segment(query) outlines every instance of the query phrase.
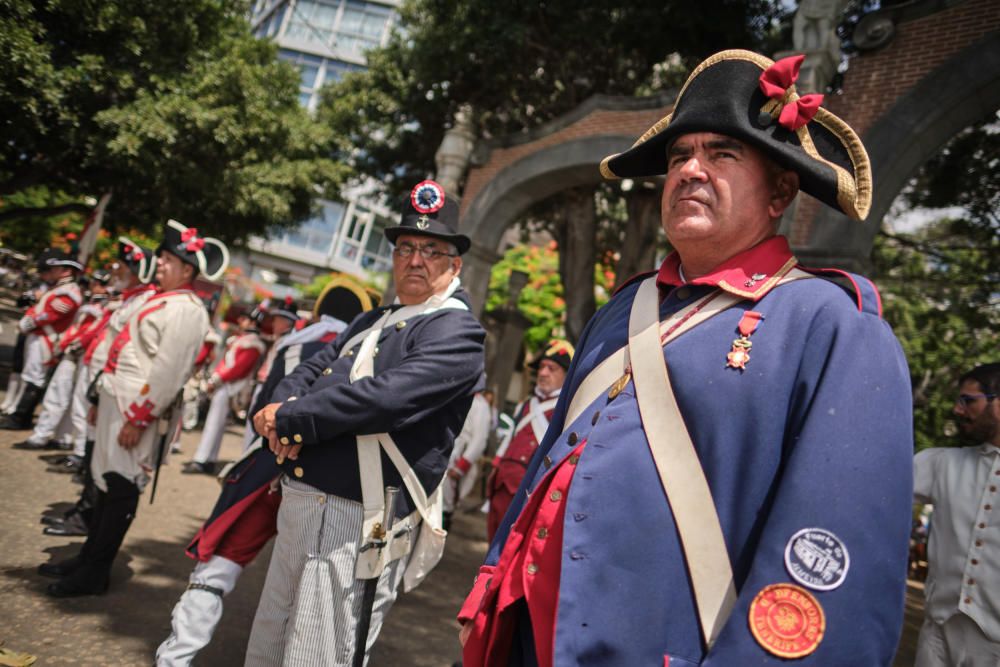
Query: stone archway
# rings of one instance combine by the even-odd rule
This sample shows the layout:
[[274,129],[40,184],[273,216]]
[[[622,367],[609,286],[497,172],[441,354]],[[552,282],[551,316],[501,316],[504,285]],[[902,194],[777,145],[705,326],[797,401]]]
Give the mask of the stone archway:
[[[904,94],[872,125],[863,138],[872,162],[875,190],[869,224],[881,221],[909,178],[953,137],[967,127],[987,119],[1000,108],[1000,33],[995,33],[964,49],[924,77]],[[862,225],[823,209],[814,219],[808,241],[798,254],[846,264],[868,257],[878,229],[877,223]]]

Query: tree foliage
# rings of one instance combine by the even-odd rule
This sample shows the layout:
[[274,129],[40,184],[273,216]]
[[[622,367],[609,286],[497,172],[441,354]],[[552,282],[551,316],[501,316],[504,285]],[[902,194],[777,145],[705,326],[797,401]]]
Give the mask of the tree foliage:
[[912,233],[882,233],[876,240],[873,259],[883,294],[886,320],[892,324],[906,354],[913,384],[916,450],[946,444],[954,429],[949,425],[958,376],[980,363],[997,361],[1000,338],[1000,231],[997,214],[1000,199],[1000,141],[994,122],[970,128],[956,137],[941,153],[923,166],[901,197],[905,206],[962,207],[964,215],[939,219]]
[[51,206],[41,211],[18,205],[8,195],[39,186],[66,196],[58,210],[87,212],[83,197],[114,192],[106,217],[111,224],[152,230],[170,216],[231,241],[306,216],[314,197],[334,190],[344,172],[327,157],[333,149],[331,132],[312,121],[297,104],[297,74],[291,66],[276,62],[276,47],[250,35],[245,0],[47,0],[0,0],[0,106],[17,110],[0,123],[0,193],[3,197],[0,221],[53,212]]
[[481,0],[410,0],[401,7],[402,28],[386,48],[368,52],[368,71],[353,74],[326,90],[320,116],[356,148],[351,157],[358,171],[386,184],[396,194],[435,169],[433,157],[448,123],[463,104],[473,107],[476,136],[483,138],[514,136],[568,112],[595,93],[631,95],[638,91],[647,92],[655,69],[660,86],[676,85],[687,68],[708,54],[724,48],[759,47],[782,12],[781,3],[768,0],[706,0],[693,12],[689,2],[641,2],[550,0],[542,3]]
[[[485,312],[501,309],[509,300],[509,283],[511,272],[517,270],[524,272],[529,276],[528,282],[518,297],[517,308],[528,318],[530,324],[524,335],[524,344],[530,355],[536,353],[553,337],[566,337],[565,326],[566,304],[558,269],[559,257],[558,245],[554,241],[545,246],[521,244],[511,247],[492,268]],[[607,263],[597,263],[594,267],[595,298],[598,305],[603,305],[609,299],[616,277]]]

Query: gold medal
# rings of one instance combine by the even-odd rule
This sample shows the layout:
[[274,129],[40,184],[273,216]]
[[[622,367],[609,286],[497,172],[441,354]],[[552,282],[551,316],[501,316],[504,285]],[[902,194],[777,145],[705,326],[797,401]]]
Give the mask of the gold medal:
[[631,378],[631,373],[629,368],[623,375],[612,384],[608,394],[609,400],[614,398],[621,393],[621,392],[628,384]]

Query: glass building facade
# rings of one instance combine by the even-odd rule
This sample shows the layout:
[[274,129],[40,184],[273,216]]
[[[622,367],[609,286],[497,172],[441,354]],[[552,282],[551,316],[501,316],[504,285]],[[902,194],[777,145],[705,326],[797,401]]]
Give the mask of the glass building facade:
[[[251,20],[254,32],[258,37],[274,41],[279,47],[279,58],[296,66],[300,73],[299,101],[307,110],[316,111],[321,87],[340,80],[346,73],[366,68],[366,51],[386,44],[397,21],[398,0],[375,1],[357,0],[257,0],[252,9]],[[391,269],[390,247],[381,231],[392,223],[396,214],[376,198],[366,197],[362,190],[344,193],[344,203],[324,201],[314,216],[293,230],[275,233],[268,238],[253,237],[248,241],[249,255],[246,268],[255,280],[277,277],[280,281],[307,282],[315,275],[335,270],[361,276],[368,272],[383,272]]]

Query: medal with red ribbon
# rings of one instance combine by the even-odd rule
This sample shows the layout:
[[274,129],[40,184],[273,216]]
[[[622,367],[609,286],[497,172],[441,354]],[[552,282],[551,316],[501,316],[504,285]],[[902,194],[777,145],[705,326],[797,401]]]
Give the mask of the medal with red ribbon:
[[750,360],[750,351],[752,347],[752,343],[749,338],[755,331],[760,321],[764,319],[761,313],[754,311],[745,311],[738,324],[739,337],[733,341],[731,350],[727,355],[727,367],[743,371]]

